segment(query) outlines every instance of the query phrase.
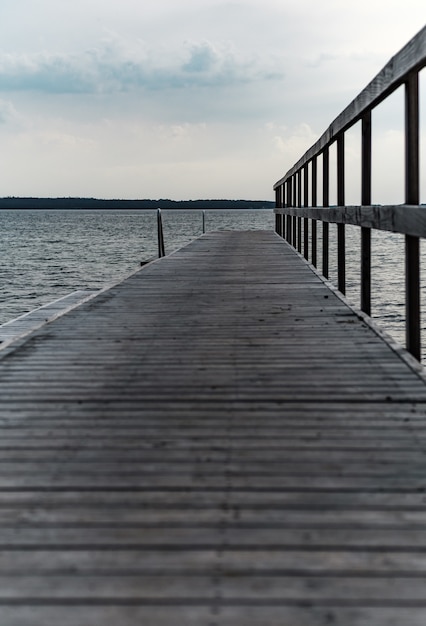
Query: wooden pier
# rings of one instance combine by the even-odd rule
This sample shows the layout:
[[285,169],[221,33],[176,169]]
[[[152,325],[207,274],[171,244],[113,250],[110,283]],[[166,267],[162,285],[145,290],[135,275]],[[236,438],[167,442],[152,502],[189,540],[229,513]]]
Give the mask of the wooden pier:
[[341,626],[423,626],[426,622],[426,383],[412,356],[389,344],[346,304],[283,239],[271,232],[210,232],[174,254],[150,264],[122,282],[0,350],[0,622],[2,626],[314,626],[335,624]]

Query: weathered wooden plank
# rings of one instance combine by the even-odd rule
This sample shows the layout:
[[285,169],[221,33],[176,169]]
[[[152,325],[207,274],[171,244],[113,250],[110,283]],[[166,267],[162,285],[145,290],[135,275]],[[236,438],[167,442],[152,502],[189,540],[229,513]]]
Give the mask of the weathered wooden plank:
[[324,208],[318,207],[305,208],[291,207],[283,209],[275,209],[275,213],[294,215],[322,221],[329,223],[348,224],[366,228],[381,230],[426,238],[426,207],[406,205],[387,205],[385,206],[348,206]]
[[[42,550],[52,550],[67,551],[87,549],[96,551],[108,546],[109,550],[126,549],[129,545],[137,551],[160,546],[165,550],[188,546],[203,548],[207,545],[211,545],[214,535],[219,541],[219,534],[223,534],[223,528],[220,523],[197,523],[189,521],[186,525],[175,522],[158,526],[154,524],[124,525],[81,524],[74,527],[64,527],[59,524],[34,527],[22,525],[10,526],[0,526],[0,544],[5,551],[23,551],[27,548],[37,551]],[[250,549],[252,545],[259,547],[273,546],[278,550],[320,551],[326,549],[340,550],[356,548],[368,552],[372,550],[380,551],[377,542],[378,525],[343,527],[335,523],[321,528],[307,525],[301,528],[266,522],[256,524],[228,523],[226,530],[227,550]],[[399,523],[392,527],[381,527],[381,549],[393,554],[413,552],[424,555],[426,548],[426,526],[420,529],[410,528],[408,524]]]
[[426,564],[426,395],[424,377],[341,301],[280,238],[271,233],[222,233],[208,234],[181,251],[148,266],[125,281],[0,351],[0,616],[2,625],[87,624],[193,624],[211,626],[296,623],[301,624],[424,624]]
[[168,626],[178,614],[186,626],[209,626],[220,623],[220,626],[238,626],[242,623],[246,626],[263,626],[267,623],[273,624],[286,623],[301,626],[310,626],[314,623],[323,626],[327,626],[331,623],[346,624],[374,624],[380,626],[399,626],[403,623],[412,626],[424,626],[425,613],[424,608],[412,607],[408,609],[403,607],[342,607],[335,603],[317,607],[307,608],[302,604],[291,606],[272,606],[268,609],[248,603],[237,607],[230,604],[219,608],[219,602],[213,602],[209,605],[197,603],[185,604],[177,600],[158,606],[144,606],[130,605],[118,607],[112,606],[82,606],[75,602],[64,615],[64,608],[38,606],[35,601],[30,608],[17,605],[2,607],[2,615],[9,626],[19,626],[26,624],[55,624],[59,623],[63,626],[74,626],[79,623],[88,626],[96,626],[109,623],[124,626],[134,626],[134,624],[155,624],[155,626]]
[[52,321],[58,317],[70,311],[71,309],[94,296],[96,290],[78,290],[20,316],[1,325],[0,326],[0,349],[4,348],[9,342],[14,340],[18,337],[22,336],[43,325],[48,321]]
[[[26,603],[50,606],[60,604],[102,605],[127,604],[141,605],[148,604],[196,604],[207,605],[217,600],[217,586],[213,584],[212,575],[184,570],[173,573],[132,573],[126,572],[116,575],[99,576],[87,574],[79,576],[53,573],[42,577],[34,575],[10,576],[0,576],[0,604],[14,604],[26,593]],[[301,576],[289,571],[286,576],[267,572],[258,576],[231,569],[230,573],[223,576],[220,586],[222,605],[281,606],[291,606],[313,602],[322,605],[358,606],[361,602],[365,606],[422,607],[426,609],[424,594],[425,576],[417,578],[411,577],[409,586],[406,577],[353,575],[349,571],[346,576],[336,575]]]
[[[271,574],[304,578],[307,585],[312,577],[338,576],[342,578],[368,577],[372,579],[380,576],[389,581],[398,576],[405,577],[407,588],[413,580],[426,578],[426,558],[424,552],[404,547],[392,551],[390,546],[367,547],[351,546],[323,546],[313,547],[269,545],[264,546],[256,545],[227,546],[224,540],[218,540],[216,545],[183,544],[179,546],[151,546],[123,545],[111,546],[65,545],[53,547],[42,545],[36,548],[22,546],[2,551],[0,558],[0,572],[19,577],[32,572],[42,580],[57,574],[56,594],[52,590],[51,602],[45,598],[44,605],[55,604],[55,596],[58,592],[67,595],[67,588],[61,586],[61,577],[66,575],[75,577],[102,576],[106,579],[117,572],[117,576],[144,574],[155,579],[160,575],[174,575],[179,583],[188,575],[187,595],[191,594],[190,581],[194,575],[210,576],[210,590],[213,586],[212,579],[220,579],[220,584],[226,583],[226,571],[232,579],[242,573],[247,578]],[[171,599],[166,590],[163,594],[164,603]],[[151,598],[152,602],[161,606],[161,598]],[[25,590],[21,589],[21,599],[29,598],[31,591],[25,597]],[[426,601],[423,593],[418,599],[422,604]],[[215,536],[219,536],[219,531],[215,531]],[[359,607],[364,604],[358,601]],[[223,567],[223,575],[219,570]],[[78,605],[78,595],[75,600]]]

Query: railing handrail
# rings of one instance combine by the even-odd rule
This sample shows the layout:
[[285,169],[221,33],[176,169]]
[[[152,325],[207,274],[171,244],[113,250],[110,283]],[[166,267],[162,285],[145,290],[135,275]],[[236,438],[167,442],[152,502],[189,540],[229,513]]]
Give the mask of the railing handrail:
[[292,168],[274,185],[274,189],[282,185],[290,177],[323,151],[329,145],[334,142],[339,134],[347,130],[361,119],[364,113],[374,108],[394,91],[403,84],[408,74],[414,71],[418,71],[426,65],[426,26],[424,26],[383,68],[367,86],[339,115],[330,125],[320,138],[312,145]]
[[366,228],[426,238],[426,206],[401,204],[403,205],[351,205],[327,207],[283,207],[274,209],[275,214],[289,215],[316,220],[328,223],[353,225]]

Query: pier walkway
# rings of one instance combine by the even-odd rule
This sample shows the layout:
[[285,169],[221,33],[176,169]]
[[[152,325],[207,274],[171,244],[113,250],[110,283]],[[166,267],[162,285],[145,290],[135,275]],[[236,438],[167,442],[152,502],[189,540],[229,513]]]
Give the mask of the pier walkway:
[[119,284],[0,350],[0,622],[2,626],[314,626],[326,625],[423,626],[426,622],[426,385],[412,359],[387,343],[335,293],[283,239],[271,232],[210,232],[176,253],[152,263]]

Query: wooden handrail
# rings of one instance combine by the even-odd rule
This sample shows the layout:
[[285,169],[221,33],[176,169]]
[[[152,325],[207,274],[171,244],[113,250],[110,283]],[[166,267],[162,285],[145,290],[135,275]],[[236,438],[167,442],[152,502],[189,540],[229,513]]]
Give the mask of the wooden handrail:
[[[309,219],[312,220],[311,238],[312,264],[317,265],[317,220],[323,221],[323,275],[328,278],[329,235],[328,223],[336,223],[338,234],[338,288],[345,294],[345,224],[351,224],[361,227],[361,310],[371,315],[371,229],[385,230],[405,234],[406,245],[406,344],[409,351],[420,361],[420,277],[419,238],[426,237],[426,211],[419,203],[419,72],[426,64],[426,26],[402,48],[367,86],[332,123],[325,132],[288,171],[274,186],[276,201],[276,231],[301,253],[302,227],[303,218],[304,257],[308,258],[309,244]],[[371,150],[371,114],[373,109],[403,84],[405,88],[405,205],[371,206],[371,173],[372,165]],[[362,124],[361,172],[361,206],[345,206],[345,167],[344,152],[345,132],[360,120]],[[329,148],[333,143],[337,143],[337,207],[329,207]],[[322,156],[322,205],[317,205],[317,156]],[[311,180],[312,207],[308,207],[309,176]]]
[[360,120],[364,114],[374,108],[404,83],[408,74],[412,72],[417,73],[426,65],[426,26],[414,37],[393,57],[367,86],[343,111],[330,125],[320,138],[308,150],[294,166],[274,185],[274,189],[281,186],[288,178],[298,171],[315,156],[319,155],[325,147],[331,145],[340,133],[344,132]]
[[338,206],[328,207],[279,207],[274,210],[276,215],[287,215],[311,219],[333,224],[348,224],[373,229],[426,238],[426,207],[415,205],[403,205]]

